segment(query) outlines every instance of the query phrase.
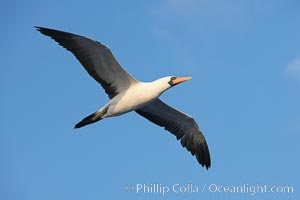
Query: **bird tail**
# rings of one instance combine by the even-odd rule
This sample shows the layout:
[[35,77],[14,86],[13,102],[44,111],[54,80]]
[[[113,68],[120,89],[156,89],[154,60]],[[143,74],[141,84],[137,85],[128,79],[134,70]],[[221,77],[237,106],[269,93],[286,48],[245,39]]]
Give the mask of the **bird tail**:
[[104,118],[102,118],[106,113],[108,109],[108,105],[107,107],[105,107],[88,116],[83,119],[73,127],[76,128],[80,128],[87,125],[94,123]]

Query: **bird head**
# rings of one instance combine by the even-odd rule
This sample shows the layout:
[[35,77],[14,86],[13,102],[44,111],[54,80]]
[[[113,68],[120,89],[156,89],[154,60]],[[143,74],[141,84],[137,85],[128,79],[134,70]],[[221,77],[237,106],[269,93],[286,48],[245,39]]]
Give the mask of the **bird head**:
[[172,76],[168,76],[156,80],[151,83],[155,89],[154,89],[158,94],[158,96],[162,94],[165,91],[172,87],[181,83],[193,79],[190,77],[180,77]]
[[192,79],[192,77],[180,77],[172,76],[167,78],[169,78],[168,84],[172,87],[183,82],[187,81]]

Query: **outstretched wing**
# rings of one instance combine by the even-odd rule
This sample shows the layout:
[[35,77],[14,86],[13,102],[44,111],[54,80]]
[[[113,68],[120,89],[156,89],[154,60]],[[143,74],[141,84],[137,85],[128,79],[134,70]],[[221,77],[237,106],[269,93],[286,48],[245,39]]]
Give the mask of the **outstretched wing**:
[[180,139],[182,146],[192,153],[191,154],[195,156],[200,164],[204,167],[209,168],[211,164],[209,149],[205,139],[202,133],[194,119],[190,116],[183,113],[169,106],[163,102],[159,99],[157,99],[152,102],[146,106],[141,109],[135,111],[150,121],[158,125],[163,127],[170,132],[175,135],[178,140]]
[[132,77],[122,68],[114,57],[112,53],[109,48],[99,42],[93,40],[85,37],[70,33],[47,28],[39,27],[34,27],[41,33],[52,38],[62,46],[73,53],[79,61],[84,67],[87,71],[97,82],[101,84],[107,94],[108,94],[109,98],[112,98],[122,91],[123,91],[130,87],[131,84],[138,82]]

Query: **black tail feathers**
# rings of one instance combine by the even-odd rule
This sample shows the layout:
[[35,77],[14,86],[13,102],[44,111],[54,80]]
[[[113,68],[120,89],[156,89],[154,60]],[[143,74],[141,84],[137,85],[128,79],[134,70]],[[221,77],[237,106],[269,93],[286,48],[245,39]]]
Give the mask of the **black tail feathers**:
[[94,123],[101,120],[104,114],[107,112],[108,108],[107,106],[107,108],[100,110],[88,116],[83,119],[78,123],[74,126],[75,129],[80,128],[87,125]]
[[96,119],[97,113],[97,112],[94,113],[88,116],[83,119],[73,127],[76,128],[80,128],[87,125],[98,121],[102,119],[103,118]]

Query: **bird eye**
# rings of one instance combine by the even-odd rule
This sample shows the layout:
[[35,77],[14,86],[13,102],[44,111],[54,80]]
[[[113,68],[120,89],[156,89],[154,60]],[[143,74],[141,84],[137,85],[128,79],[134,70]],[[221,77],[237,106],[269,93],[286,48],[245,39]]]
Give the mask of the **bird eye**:
[[171,77],[171,80],[175,80],[177,78],[175,77]]

